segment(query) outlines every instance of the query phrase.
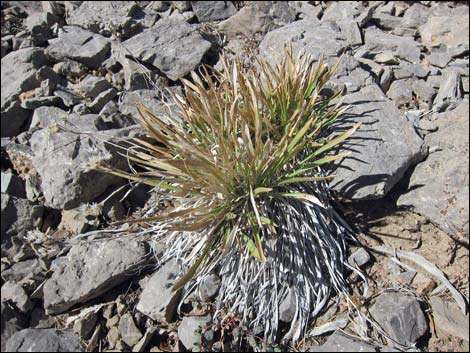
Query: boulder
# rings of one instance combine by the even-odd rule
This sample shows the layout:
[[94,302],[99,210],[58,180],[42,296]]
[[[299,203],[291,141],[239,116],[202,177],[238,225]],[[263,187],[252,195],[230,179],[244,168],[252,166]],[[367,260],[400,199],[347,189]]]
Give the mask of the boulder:
[[119,284],[127,280],[129,275],[141,269],[144,264],[148,262],[148,250],[145,243],[129,238],[122,238],[74,245],[66,256],[58,258],[50,266],[53,272],[52,277],[45,282],[43,290],[44,294],[44,307],[47,314],[56,314],[64,312],[78,303],[84,303],[99,296]]
[[426,160],[416,166],[410,179],[408,192],[401,196],[396,203],[400,206],[410,206],[416,211],[432,221],[449,234],[467,243],[469,231],[468,217],[469,211],[469,185],[468,174],[469,164],[468,160],[469,146],[469,103],[466,99],[454,110],[439,114],[434,122],[438,128],[436,132],[428,134],[425,139],[427,145],[433,149],[438,148],[436,152],[430,154]]
[[413,126],[400,112],[393,103],[386,98],[379,87],[375,85],[368,85],[358,92],[349,94],[343,97],[343,103],[352,106],[333,125],[333,130],[344,131],[350,128],[354,122],[362,121],[362,125],[355,133],[340,146],[339,151],[344,152],[349,151],[353,154],[333,166],[335,177],[330,184],[333,188],[345,196],[356,200],[378,198],[384,197],[402,177],[407,169],[423,158],[423,141],[416,133]]
[[183,77],[199,66],[204,56],[211,47],[211,43],[205,40],[198,32],[196,28],[185,22],[171,18],[167,18],[161,20],[153,27],[144,31],[122,43],[123,47],[133,56],[148,63],[153,65],[160,70],[170,79],[175,81]]

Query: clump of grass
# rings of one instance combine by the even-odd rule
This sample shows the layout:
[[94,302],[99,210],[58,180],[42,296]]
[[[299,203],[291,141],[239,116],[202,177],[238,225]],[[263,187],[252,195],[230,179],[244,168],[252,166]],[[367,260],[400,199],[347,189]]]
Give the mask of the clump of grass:
[[333,291],[347,297],[347,287],[344,276],[348,240],[353,240],[353,233],[332,207],[327,182],[333,176],[325,176],[321,169],[323,165],[342,158],[348,154],[326,154],[357,130],[360,124],[332,138],[325,138],[325,129],[345,111],[339,104],[340,91],[328,98],[321,93],[337,65],[329,71],[322,58],[314,66],[310,57],[300,54],[294,57],[289,50],[276,66],[258,59],[256,69],[244,69],[239,59],[230,62],[224,58],[222,71],[201,69],[200,74],[192,73],[192,81],[182,80],[185,97],[171,94],[182,116],[177,117],[168,111],[166,116],[157,116],[144,106],[138,106],[141,117],[138,121],[148,134],[149,140],[134,139],[126,154],[128,159],[142,168],[140,172],[129,173],[102,167],[104,170],[157,188],[161,198],[170,200],[174,207],[161,214],[155,214],[145,218],[157,238],[165,238],[168,248],[162,260],[177,257],[186,271],[175,285],[174,290],[183,289],[186,296],[195,291],[202,278],[209,273],[218,272],[222,281],[216,300],[217,308],[239,314],[242,321],[255,330],[263,329],[266,339],[274,341],[278,335],[279,309],[285,302],[294,307],[289,329],[284,335],[285,339],[298,340],[306,328],[307,322],[321,312]]

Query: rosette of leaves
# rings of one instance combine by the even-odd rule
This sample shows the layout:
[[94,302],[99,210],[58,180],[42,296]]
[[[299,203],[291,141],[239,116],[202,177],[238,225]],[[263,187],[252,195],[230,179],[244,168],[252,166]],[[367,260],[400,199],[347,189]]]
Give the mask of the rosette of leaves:
[[[190,80],[183,79],[184,97],[170,92],[178,113],[174,113],[169,106],[164,116],[155,114],[144,106],[138,107],[141,116],[138,121],[148,134],[148,139],[134,139],[125,154],[129,161],[141,169],[132,173],[116,170],[102,166],[102,170],[155,187],[161,199],[169,200],[174,207],[133,221],[146,223],[146,232],[153,232],[156,239],[165,239],[168,246],[162,261],[176,257],[182,265],[183,273],[173,289],[183,289],[185,296],[194,292],[205,275],[216,271],[222,280],[215,302],[218,310],[226,309],[239,315],[241,320],[251,328],[264,331],[265,337],[273,342],[278,337],[280,320],[288,321],[290,326],[283,334],[284,339],[299,340],[309,320],[319,314],[333,292],[347,297],[347,287],[344,276],[348,241],[354,239],[351,230],[332,207],[327,182],[333,176],[325,176],[321,167],[348,154],[331,154],[332,149],[354,133],[360,124],[343,133],[325,135],[325,130],[346,110],[339,104],[340,91],[332,95],[323,95],[324,88],[339,62],[330,70],[322,58],[314,64],[309,56],[286,51],[284,58],[274,65],[259,59],[253,69],[244,68],[239,59],[230,61],[223,57],[221,70],[202,68],[199,73],[192,72]],[[289,314],[283,313],[283,308],[288,308]]]

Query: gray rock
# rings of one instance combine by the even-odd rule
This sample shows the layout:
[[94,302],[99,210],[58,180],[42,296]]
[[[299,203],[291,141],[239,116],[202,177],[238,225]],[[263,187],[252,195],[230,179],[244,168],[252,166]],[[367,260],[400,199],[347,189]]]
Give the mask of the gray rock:
[[148,345],[151,341],[157,328],[153,326],[150,326],[145,333],[141,340],[133,347],[132,351],[135,352],[144,352]]
[[238,34],[242,34],[246,36],[251,36],[258,32],[263,34],[288,24],[294,21],[296,12],[287,2],[275,1],[257,1],[249,4],[240,9],[237,13],[221,23],[220,22],[219,29],[229,37],[234,37]]
[[172,323],[179,300],[181,291],[175,293],[171,290],[178,278],[178,268],[175,260],[171,260],[165,264],[153,274],[145,285],[142,292],[138,303],[136,309],[154,320],[165,320]]
[[43,106],[54,106],[61,105],[62,101],[62,99],[56,96],[47,96],[45,97],[35,97],[26,99],[21,102],[21,107],[25,109],[33,110]]
[[366,86],[374,84],[374,80],[370,73],[365,70],[361,68],[356,68],[347,74],[338,78],[337,80],[333,78],[332,83],[337,81],[342,83],[345,85],[347,93],[355,92]]
[[42,222],[42,217],[44,209],[43,205],[33,205],[27,200],[19,198],[2,193],[1,196],[1,235],[2,245],[9,240],[12,236],[17,236],[24,237],[29,229],[31,230],[41,226]]
[[424,47],[425,46],[430,50],[436,47],[441,47],[446,48],[447,53],[453,57],[459,56],[469,51],[469,17],[467,13],[466,15],[442,16],[431,16],[425,24],[419,26],[419,30]]
[[435,121],[439,131],[427,135],[425,142],[431,148],[440,148],[437,152],[430,154],[425,161],[417,165],[410,179],[409,191],[398,199],[398,206],[412,206],[414,210],[431,220],[448,233],[461,240],[468,243],[469,227],[468,223],[469,205],[468,157],[469,131],[469,101],[463,101],[456,109],[439,115]]
[[346,335],[340,332],[335,331],[321,347],[310,346],[309,351],[318,352],[377,352],[379,348],[368,343]]
[[404,28],[410,28],[417,29],[421,25],[427,22],[428,17],[430,12],[429,8],[420,3],[414,3],[411,7],[407,9],[403,17],[400,25]]
[[397,80],[393,81],[388,91],[387,92],[387,96],[394,101],[397,106],[400,107],[410,104],[413,98],[411,82],[407,80]]
[[35,13],[27,17],[25,23],[27,28],[30,32],[33,40],[36,45],[41,45],[45,44],[48,39],[52,37],[52,31],[51,27],[58,21],[58,18],[51,13],[47,12],[42,12],[38,13]]
[[353,20],[360,16],[364,10],[364,6],[360,2],[352,1],[344,1],[340,3],[336,2],[331,2],[328,8],[324,12],[322,18],[322,22],[329,21],[337,22],[343,20]]
[[302,1],[298,1],[290,4],[296,11],[296,14],[299,19],[309,20],[313,21],[317,21],[318,20],[320,15],[323,11],[322,7],[317,5],[318,6],[315,6],[307,2]]
[[97,318],[97,313],[93,311],[92,311],[85,315],[86,316],[81,317],[74,322],[73,328],[73,332],[78,335],[81,339],[89,339],[94,330],[97,322],[98,316]]
[[440,68],[442,68],[446,67],[448,63],[452,60],[452,57],[446,52],[432,52],[427,58],[430,64]]
[[399,67],[394,69],[394,74],[396,79],[401,79],[410,77],[414,76],[418,78],[424,78],[428,75],[429,71],[429,70],[424,68],[420,64],[416,64],[410,63],[403,61],[401,61]]
[[23,288],[19,285],[11,281],[7,281],[2,285],[1,290],[1,298],[2,302],[8,302],[13,305],[21,312],[26,313],[32,309],[32,305],[27,294]]
[[70,13],[67,22],[70,25],[76,25],[87,29],[95,33],[101,34],[105,36],[110,36],[113,34],[121,38],[127,39],[137,31],[140,27],[140,22],[133,18],[139,11],[138,5],[133,1],[106,1],[92,2],[84,1],[77,9]]
[[222,20],[228,18],[236,13],[237,11],[235,7],[231,1],[192,1],[192,8],[196,16],[200,22],[205,22],[217,20]]
[[442,79],[439,90],[433,102],[436,110],[440,111],[456,103],[462,96],[460,88],[460,75],[457,70],[452,68],[448,68],[443,71]]
[[399,64],[399,61],[393,53],[389,51],[384,51],[375,55],[374,60],[376,62],[380,64],[384,64],[391,65]]
[[419,63],[421,54],[420,49],[420,44],[415,41],[412,37],[403,37],[384,32],[376,28],[369,28],[365,30],[364,42],[368,49],[374,51],[382,51],[386,50],[394,52],[399,58],[408,60],[413,63]]
[[393,70],[389,67],[384,67],[383,73],[381,74],[379,84],[382,89],[383,93],[387,93],[388,90],[394,77],[393,74]]
[[96,229],[100,222],[98,218],[101,212],[101,209],[97,207],[91,207],[86,205],[86,204],[76,208],[69,210],[63,210],[62,215],[61,222],[59,226],[60,229],[64,229],[73,233],[74,235],[79,234]]
[[398,293],[391,292],[381,294],[370,309],[371,315],[388,335],[394,340],[399,343],[406,346],[411,346],[428,331],[428,325],[426,319],[418,301],[413,297]]
[[46,54],[52,59],[57,62],[67,59],[71,59],[81,63],[92,69],[97,69],[110,53],[110,44],[108,40],[102,36],[76,26],[64,26],[59,32],[58,38],[49,41],[49,45],[46,50]]
[[16,175],[11,172],[1,172],[1,193],[6,193],[13,196],[20,198],[26,198],[25,182]]
[[221,279],[220,278],[217,274],[209,274],[209,275],[203,278],[199,286],[199,291],[202,298],[205,299],[213,298],[217,293],[219,289],[221,283]]
[[55,64],[53,68],[55,72],[56,72],[61,75],[66,77],[70,80],[78,78],[84,75],[87,71],[88,70],[86,66],[76,61],[68,59],[65,60]]
[[438,329],[439,330],[464,340],[469,341],[469,316],[463,314],[460,308],[453,302],[446,302],[438,297],[431,297],[430,302],[432,309],[434,321]]
[[433,99],[436,93],[435,89],[429,84],[426,81],[422,80],[416,80],[412,82],[412,87],[413,91],[417,97],[426,102],[432,102]]
[[287,295],[281,302],[279,306],[279,319],[284,322],[289,323],[294,319],[296,312],[295,313],[296,307],[296,299],[292,289],[291,287]]
[[1,304],[1,351],[6,353],[6,343],[11,336],[25,327],[26,321],[25,317],[9,304],[2,301]]
[[[69,209],[76,207],[81,203],[89,202],[105,191],[108,186],[121,183],[121,179],[107,173],[99,172],[93,169],[96,164],[104,162],[119,168],[125,166],[125,161],[117,156],[112,154],[109,146],[105,146],[104,135],[98,140],[88,135],[82,136],[69,132],[54,132],[47,128],[34,132],[30,140],[34,155],[32,162],[35,168],[41,177],[41,186],[45,199],[45,205],[52,208]],[[98,131],[94,125],[89,125],[79,131]],[[109,136],[112,137],[112,130],[109,130]]]
[[68,113],[62,109],[55,107],[51,107],[43,106],[45,107],[40,107],[34,110],[33,116],[31,122],[30,129],[39,128],[45,128],[53,124],[59,124],[64,123],[68,116]]
[[178,10],[183,12],[191,9],[191,1],[171,1],[171,7]]
[[337,22],[338,25],[347,42],[352,46],[355,46],[362,45],[362,35],[358,25],[357,22],[353,22],[349,20],[344,20]]
[[195,337],[195,332],[198,328],[203,327],[210,322],[211,318],[209,315],[204,316],[188,316],[184,317],[181,323],[178,328],[178,337],[186,349],[190,350],[192,348]]
[[370,85],[363,88],[360,92],[344,95],[344,104],[350,104],[351,108],[337,122],[338,126],[345,130],[351,127],[355,121],[361,121],[363,125],[357,130],[353,136],[344,142],[340,149],[343,153],[352,149],[352,158],[346,158],[336,165],[336,177],[331,183],[332,187],[346,196],[355,199],[379,198],[384,196],[401,178],[409,167],[421,159],[423,155],[422,148],[423,142],[416,133],[412,124],[408,122],[391,101],[390,102],[376,85]]
[[372,22],[379,28],[385,30],[392,30],[400,26],[402,22],[402,18],[388,14],[384,13],[376,12],[371,17],[371,22]]
[[378,64],[374,61],[369,59],[361,58],[359,58],[358,60],[362,65],[363,63],[363,67],[367,68],[368,70],[369,71],[373,73],[375,77],[380,77],[380,76],[384,69],[382,65]]
[[36,258],[28,260],[19,262],[14,264],[8,269],[2,271],[1,277],[6,281],[18,282],[22,281],[23,283],[32,282],[40,283],[44,280],[46,276],[47,268],[45,268],[45,263]]
[[13,352],[83,352],[78,337],[77,337],[71,333],[63,331],[58,331],[54,329],[24,329],[14,334],[6,343],[6,351]]
[[101,77],[97,77],[89,75],[82,80],[78,83],[72,86],[71,87],[74,91],[78,93],[82,96],[88,98],[95,99],[99,94],[112,88],[112,86],[105,78]]
[[123,46],[135,57],[153,65],[163,72],[169,79],[174,80],[180,79],[199,66],[203,57],[211,47],[211,43],[207,41],[198,33],[196,29],[187,23],[168,18],[158,21],[154,27],[150,28],[122,43]]
[[21,108],[19,97],[22,92],[26,92],[39,86],[39,82],[36,76],[37,69],[47,64],[47,59],[42,49],[36,48],[27,48],[14,51],[1,58],[1,137],[13,136],[19,133],[26,123],[31,113]]
[[122,339],[128,346],[132,347],[137,344],[143,335],[136,326],[133,319],[132,315],[130,313],[126,313],[120,318],[119,325],[119,329],[120,335]]
[[312,26],[312,23],[306,20],[301,21],[296,21],[288,25],[272,31],[267,34],[260,44],[259,49],[259,55],[267,59],[277,59],[284,54],[284,43],[291,43],[294,54],[302,51],[312,56],[312,60],[317,60],[323,52],[326,58],[336,60],[339,53],[348,45],[344,36],[339,31],[335,31],[330,25]]
[[462,89],[464,93],[469,93],[469,85],[470,87],[469,77],[462,77],[461,82],[462,80]]
[[361,267],[367,264],[371,259],[370,255],[369,254],[364,248],[360,248],[348,257],[348,262],[351,266],[356,267]]
[[73,246],[67,256],[53,261],[51,268],[53,272],[52,277],[45,282],[43,290],[44,294],[44,307],[47,314],[55,314],[62,313],[78,303],[83,303],[99,296],[119,284],[127,280],[129,275],[140,269],[148,260],[148,252],[144,243],[133,239],[111,239],[113,240],[79,244]]
[[57,85],[55,92],[54,90],[54,95],[60,98],[64,106],[69,108],[82,102],[84,98],[81,96],[73,92],[69,89],[68,88],[61,85]]
[[114,98],[117,94],[117,90],[113,87],[99,94],[92,102],[88,104],[88,107],[92,113],[99,113],[106,104]]

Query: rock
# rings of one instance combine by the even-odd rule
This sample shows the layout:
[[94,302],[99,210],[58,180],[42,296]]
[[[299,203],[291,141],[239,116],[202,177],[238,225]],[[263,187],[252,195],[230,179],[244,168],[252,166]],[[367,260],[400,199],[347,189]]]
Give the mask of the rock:
[[55,92],[54,90],[54,95],[58,97],[62,100],[62,104],[66,107],[69,108],[74,106],[82,102],[83,101],[83,97],[73,92],[69,89],[68,88],[61,85],[57,85]]
[[122,339],[128,346],[132,347],[137,344],[143,335],[136,326],[132,317],[131,313],[125,313],[120,319],[119,323],[119,327],[120,335]]
[[221,23],[219,26],[220,31],[224,33],[229,37],[234,37],[238,34],[242,34],[245,36],[252,36],[256,33],[264,34],[278,28],[295,21],[295,11],[287,2],[275,1],[256,1],[258,2],[253,2],[241,8],[237,13]]
[[92,69],[97,69],[100,65],[107,57],[110,51],[110,44],[108,40],[102,36],[76,26],[64,26],[59,32],[58,38],[49,41],[49,45],[46,50],[46,54],[53,60],[57,62],[63,61],[66,59],[71,59],[81,63]]
[[44,267],[44,263],[36,258],[28,260],[19,262],[14,264],[9,268],[3,271],[2,272],[1,276],[5,281],[20,282],[35,282],[38,284],[45,280],[47,268]]
[[155,114],[162,117],[166,117],[164,106],[161,100],[159,93],[154,90],[135,90],[137,91],[127,92],[123,94],[122,99],[119,103],[119,110],[122,114],[126,115],[135,120],[140,118],[140,114],[137,109],[136,105],[140,102],[143,104]]
[[449,234],[463,241],[468,242],[469,227],[468,223],[469,203],[468,159],[469,131],[469,101],[462,101],[456,109],[445,113],[439,114],[435,122],[438,128],[436,132],[427,135],[425,140],[427,145],[431,148],[438,146],[439,150],[429,155],[425,161],[417,165],[410,179],[409,191],[398,199],[397,204],[401,206],[411,206],[416,211],[432,221]]
[[47,64],[47,59],[42,49],[36,48],[27,48],[14,51],[1,58],[1,137],[13,136],[21,132],[27,121],[30,116],[30,113],[21,108],[19,97],[21,93],[36,88],[39,84],[36,74],[38,69]]
[[401,106],[409,105],[412,101],[413,97],[412,92],[412,88],[410,82],[407,80],[397,80],[393,81],[387,93],[387,97],[393,100],[398,107],[403,107]]
[[132,351],[135,352],[144,352],[148,345],[152,339],[156,330],[156,327],[152,326],[150,326],[145,333],[141,340],[133,347]]
[[418,29],[420,25],[426,23],[429,15],[430,9],[426,6],[420,3],[413,3],[411,7],[407,9],[403,17],[402,18],[400,26],[404,28],[409,28]]
[[89,104],[88,105],[89,108],[92,113],[99,113],[103,107],[117,95],[117,90],[113,87],[101,93]]
[[419,63],[421,53],[420,48],[420,44],[415,41],[412,37],[403,37],[384,32],[376,28],[367,28],[365,31],[364,42],[368,49],[372,51],[391,51],[400,58],[408,61],[412,63]]
[[384,93],[388,93],[387,92],[394,78],[392,69],[389,67],[384,67],[383,72],[380,77],[379,85]]
[[336,2],[332,2],[328,8],[324,12],[322,18],[322,22],[328,21],[337,22],[343,20],[354,20],[361,15],[364,10],[364,6],[360,2],[352,1],[345,1],[340,3]]
[[290,288],[288,293],[286,297],[282,300],[279,306],[279,319],[284,322],[289,323],[294,319],[296,312],[295,314],[296,306],[296,299],[292,288]]
[[430,64],[436,66],[440,68],[442,68],[446,67],[448,63],[452,60],[452,58],[448,53],[444,52],[432,52],[427,58]]
[[203,327],[210,322],[211,318],[209,314],[205,316],[188,316],[184,317],[180,324],[178,328],[178,337],[186,349],[190,350],[192,348],[195,337],[195,332],[198,328]]
[[73,245],[66,257],[55,259],[51,267],[53,275],[44,285],[44,307],[47,314],[56,314],[64,312],[78,303],[82,303],[95,298],[128,279],[128,275],[141,268],[143,264],[147,262],[148,252],[144,243],[131,239],[111,239],[113,240]]
[[55,64],[53,67],[54,71],[61,75],[66,77],[71,80],[78,78],[84,75],[88,70],[86,66],[76,61],[68,59]]
[[2,302],[8,302],[13,305],[21,312],[26,313],[32,309],[32,305],[27,294],[23,288],[19,285],[11,281],[7,281],[2,285],[1,290],[1,298]]
[[[125,166],[125,161],[111,154],[102,137],[98,140],[90,136],[82,136],[69,132],[55,132],[48,129],[42,129],[34,133],[31,138],[31,148],[34,154],[32,161],[35,168],[41,177],[41,188],[44,194],[46,206],[61,209],[70,209],[78,206],[82,203],[89,202],[102,193],[111,185],[121,183],[120,178],[93,169],[95,164],[104,162],[119,168]],[[96,127],[92,125],[85,129],[79,131],[97,131]]]
[[397,277],[397,282],[403,285],[405,285],[410,286],[413,280],[417,273],[416,271],[412,270],[408,270],[404,272],[399,274]]
[[171,7],[182,12],[187,11],[189,11],[191,8],[191,1],[171,1]]
[[61,105],[62,101],[59,97],[55,96],[48,96],[46,97],[37,97],[26,99],[21,102],[21,107],[25,109],[28,109],[33,110],[40,107],[45,106],[54,106]]
[[180,297],[181,291],[174,293],[172,290],[172,286],[176,283],[178,272],[177,264],[175,260],[171,260],[165,264],[153,274],[145,285],[142,292],[138,303],[136,309],[156,321],[164,319],[168,322],[172,322]]
[[101,209],[98,207],[92,207],[85,204],[77,208],[62,211],[62,218],[60,223],[59,228],[64,229],[71,232],[75,235],[87,232],[96,229],[100,223],[98,218],[101,213]]
[[45,107],[40,107],[34,110],[33,116],[31,122],[30,129],[39,128],[45,128],[53,124],[63,124],[68,117],[68,113],[62,109],[56,107],[52,107],[44,106]]
[[422,39],[423,45],[431,51],[432,48],[438,47],[442,47],[446,49],[447,53],[453,57],[457,57],[469,51],[469,17],[467,13],[466,15],[442,16],[431,16],[425,24],[419,26],[419,31]]
[[358,22],[352,22],[348,20],[344,20],[337,22],[337,23],[340,28],[342,33],[346,39],[346,40],[351,46],[355,46],[362,45],[362,35],[357,23]]
[[27,231],[41,226],[44,207],[41,205],[33,205],[27,200],[19,198],[2,193],[1,196],[1,234],[2,248],[4,243],[8,243],[9,239],[14,236],[18,236],[22,237],[26,236]]
[[237,11],[235,7],[231,1],[193,1],[192,4],[192,8],[196,16],[200,22],[205,22],[218,20],[222,20],[228,18],[236,13]]
[[430,302],[432,309],[434,321],[438,329],[439,330],[464,340],[469,341],[469,319],[468,314],[464,315],[459,307],[453,302],[444,302],[441,298],[433,296],[435,297],[431,297]]
[[428,324],[418,301],[413,297],[399,293],[391,292],[387,292],[380,295],[370,309],[371,315],[388,335],[394,340],[399,343],[406,346],[411,346],[416,343],[418,339],[424,335],[428,329]]
[[199,66],[203,57],[211,47],[211,43],[207,41],[198,33],[196,29],[187,23],[168,18],[158,21],[154,27],[150,28],[122,43],[128,52],[137,58],[153,65],[163,72],[168,78],[175,81],[183,77]]
[[205,277],[202,280],[199,286],[199,290],[201,298],[206,299],[213,298],[217,293],[219,289],[221,282],[221,281],[220,277],[216,274],[210,274]]
[[377,12],[372,14],[371,18],[371,22],[375,24],[378,28],[385,30],[393,30],[400,26],[403,18],[384,13]]
[[432,102],[433,99],[436,93],[436,92],[433,87],[423,80],[414,80],[412,83],[412,89],[416,96],[417,97],[426,102]]
[[32,164],[33,154],[29,146],[23,144],[13,143],[9,143],[5,149],[10,161],[12,164],[14,169],[22,179],[26,179],[30,176],[36,175],[37,174]]
[[14,334],[6,343],[6,350],[10,352],[83,352],[78,338],[69,332],[52,329],[24,329]]
[[96,77],[91,75],[87,75],[83,80],[76,84],[71,87],[72,89],[83,97],[88,98],[94,99],[98,97],[101,93],[106,91],[112,88],[112,86],[105,78],[101,77]]
[[110,328],[106,337],[107,343],[108,341],[109,347],[110,349],[114,349],[116,346],[118,342],[119,338],[119,331],[117,327],[115,326],[114,326]]
[[371,259],[370,255],[369,254],[364,248],[360,248],[348,257],[348,262],[351,266],[356,267],[361,267],[367,264]]
[[137,4],[133,1],[122,1],[118,2],[112,1],[89,2],[85,1],[75,10],[71,13],[67,20],[68,25],[76,25],[94,32],[108,37],[113,34],[120,38],[127,39],[138,31],[141,27],[140,22],[133,18],[140,10]]
[[469,85],[470,87],[469,77],[462,77],[462,88],[463,92],[468,94],[469,92]]
[[368,343],[346,335],[338,331],[335,331],[322,346],[318,347],[313,346],[309,347],[309,351],[316,352],[375,352],[379,351],[378,347],[371,345]]
[[28,16],[25,22],[27,28],[30,32],[33,40],[35,44],[39,46],[45,44],[48,39],[52,37],[52,32],[51,28],[59,19],[51,13],[47,12],[41,12],[39,13],[35,13]]
[[25,317],[9,304],[2,301],[1,304],[1,351],[6,353],[6,343],[9,338],[15,333],[20,330],[24,328],[26,321]]
[[73,331],[76,334],[82,339],[89,339],[93,332],[95,328],[97,321],[97,313],[93,311],[90,312],[84,316],[78,319],[74,322]]
[[259,49],[259,55],[267,59],[270,58],[271,60],[278,59],[280,55],[284,55],[284,43],[291,43],[294,55],[299,51],[303,51],[312,56],[312,60],[317,60],[323,52],[326,59],[337,60],[338,54],[348,45],[343,35],[339,32],[334,30],[328,25],[316,26],[312,26],[312,23],[306,20],[296,21],[288,25],[272,31],[267,34],[260,44]]
[[1,172],[1,193],[6,193],[13,196],[20,198],[26,198],[25,184],[23,180],[16,175],[10,172]]
[[298,1],[290,4],[293,6],[297,13],[296,12],[296,17],[303,20],[318,21],[319,17],[322,12],[323,11],[321,6],[315,6],[309,3],[302,1]]
[[399,61],[392,52],[388,51],[384,51],[375,55],[374,60],[376,62],[380,64],[385,64],[392,65],[399,64]]
[[333,78],[332,82],[338,81],[344,84],[348,93],[355,92],[366,86],[374,84],[374,80],[370,73],[360,67],[353,70],[347,74],[338,78],[337,80]]
[[462,97],[460,87],[460,75],[456,69],[449,68],[443,71],[442,79],[439,90],[435,98],[433,103],[437,111],[441,111],[450,106],[455,105],[458,99]]
[[338,119],[338,123],[345,130],[351,127],[354,121],[362,121],[363,124],[350,139],[345,141],[340,149],[343,153],[353,148],[353,158],[344,158],[335,171],[336,176],[330,184],[333,188],[347,197],[354,199],[366,199],[383,197],[402,177],[407,169],[423,157],[422,147],[423,142],[416,133],[412,124],[408,122],[391,101],[390,102],[376,85],[368,85],[359,92],[345,95],[343,100],[344,104],[351,104],[350,108],[343,116]]
[[370,70],[367,70],[373,73],[375,77],[380,77],[380,76],[383,71],[384,70],[382,65],[377,64],[375,61],[368,59],[363,58],[359,58],[358,60],[361,64],[366,65],[364,66]]

